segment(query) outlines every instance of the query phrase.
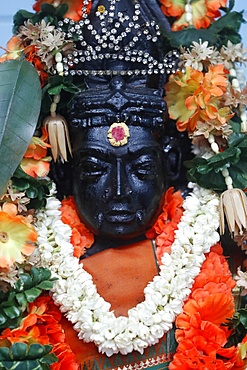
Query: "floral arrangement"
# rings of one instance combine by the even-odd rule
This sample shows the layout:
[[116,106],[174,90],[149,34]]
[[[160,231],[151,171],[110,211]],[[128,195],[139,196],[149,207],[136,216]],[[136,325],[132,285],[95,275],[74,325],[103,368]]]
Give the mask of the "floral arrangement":
[[[80,337],[96,341],[102,351],[108,354],[115,352],[127,353],[135,349],[141,352],[146,344],[152,345],[169,329],[176,318],[178,349],[169,369],[220,369],[244,369],[246,365],[247,338],[246,309],[234,307],[232,291],[236,286],[246,295],[247,282],[246,273],[240,269],[235,283],[231,276],[219,245],[218,225],[222,235],[225,231],[225,218],[231,234],[241,248],[245,250],[247,227],[247,206],[245,193],[247,186],[247,141],[246,88],[241,67],[247,59],[239,31],[244,20],[242,13],[234,11],[234,1],[220,0],[160,0],[161,8],[171,24],[172,33],[162,32],[164,51],[176,50],[180,52],[179,71],[171,75],[164,89],[170,120],[174,121],[178,130],[187,132],[192,142],[194,158],[186,162],[189,180],[208,190],[194,187],[193,194],[183,204],[180,196],[171,189],[167,192],[163,212],[146,237],[156,239],[159,262],[163,273],[146,288],[146,297],[139,309],[148,312],[151,325],[147,324],[148,337],[143,338],[140,330],[130,339],[129,320],[114,320],[106,302],[93,291],[95,305],[107,315],[114,328],[126,327],[127,345],[123,345],[118,331],[111,340],[111,350],[106,344],[107,332],[99,339],[93,336],[91,327],[87,331],[73,309],[78,306],[78,295],[67,296],[71,282],[61,274],[60,269],[77,275],[78,281],[84,282],[86,274],[79,264],[78,257],[93,244],[93,236],[78,219],[72,198],[61,203],[54,196],[54,185],[49,177],[51,160],[65,162],[71,150],[67,125],[64,114],[78,88],[72,77],[64,74],[63,58],[74,49],[76,40],[67,39],[57,24],[66,17],[76,22],[81,19],[82,11],[90,13],[91,1],[47,0],[35,0],[33,13],[21,9],[14,17],[14,35],[6,46],[5,53],[0,59],[0,95],[4,97],[2,105],[0,144],[1,166],[0,194],[0,367],[7,370],[20,367],[43,369],[79,369],[75,357],[65,339],[60,323],[61,313],[47,292],[52,290],[54,301],[60,305],[77,328]],[[158,309],[160,293],[163,298],[174,294],[176,298],[164,303],[163,308],[167,312],[166,320]],[[156,332],[151,335],[150,330],[154,316],[159,322]],[[178,292],[170,280],[173,271],[180,287]],[[169,280],[170,293],[157,290]],[[208,231],[203,228],[205,217],[212,227]],[[214,314],[208,312],[211,303],[214,294]],[[129,313],[135,321],[135,312]],[[93,328],[92,318],[87,317]],[[199,222],[194,220],[200,214]]]

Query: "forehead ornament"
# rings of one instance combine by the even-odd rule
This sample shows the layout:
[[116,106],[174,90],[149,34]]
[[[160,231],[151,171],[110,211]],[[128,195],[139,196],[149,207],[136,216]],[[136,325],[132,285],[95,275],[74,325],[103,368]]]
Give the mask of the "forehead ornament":
[[129,129],[125,122],[115,122],[109,128],[107,137],[111,145],[117,147],[121,146],[126,145],[130,136]]

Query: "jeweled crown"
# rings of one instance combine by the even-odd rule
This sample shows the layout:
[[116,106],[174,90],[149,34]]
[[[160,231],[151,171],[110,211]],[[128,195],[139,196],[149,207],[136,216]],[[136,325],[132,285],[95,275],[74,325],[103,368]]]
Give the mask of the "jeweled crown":
[[150,0],[148,4],[142,0],[132,1],[134,0],[102,0],[98,1],[84,0],[81,20],[78,22],[66,18],[58,23],[61,31],[65,31],[68,39],[72,38],[77,39],[76,50],[63,59],[65,75],[88,76],[92,77],[97,76],[113,76],[117,75],[141,78],[146,76],[157,75],[162,76],[175,72],[177,68],[178,53],[175,51],[170,52],[166,55],[162,55],[160,46],[161,30],[169,31],[169,24],[155,1]]

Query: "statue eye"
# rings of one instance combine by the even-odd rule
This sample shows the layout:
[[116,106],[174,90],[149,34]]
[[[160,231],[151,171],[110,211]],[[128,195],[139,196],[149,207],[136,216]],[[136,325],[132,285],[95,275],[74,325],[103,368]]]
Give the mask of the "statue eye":
[[80,174],[80,178],[82,179],[86,179],[99,177],[106,173],[107,169],[107,165],[106,164],[96,160],[97,161],[87,160],[82,160],[79,165],[79,167],[78,169]]
[[146,179],[144,178],[155,176],[157,172],[157,169],[155,163],[152,162],[154,161],[149,161],[149,160],[147,161],[139,161],[132,166],[132,171],[137,177],[141,179]]

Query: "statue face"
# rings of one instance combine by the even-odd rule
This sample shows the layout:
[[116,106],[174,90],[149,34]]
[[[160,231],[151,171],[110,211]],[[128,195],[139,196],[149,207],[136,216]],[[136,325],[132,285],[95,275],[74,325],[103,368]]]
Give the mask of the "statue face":
[[130,131],[130,137],[126,145],[119,147],[112,147],[107,138],[108,127],[96,127],[82,130],[77,132],[73,140],[74,154],[73,188],[75,200],[81,220],[94,234],[107,238],[130,239],[145,233],[157,218],[164,189],[164,174],[161,148],[148,129],[131,126]]

